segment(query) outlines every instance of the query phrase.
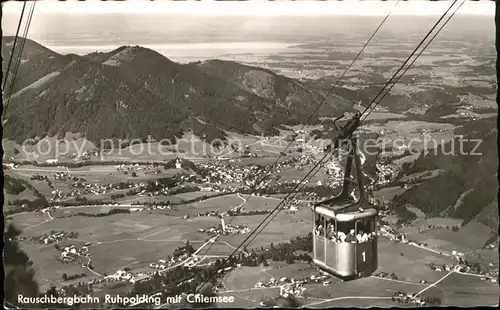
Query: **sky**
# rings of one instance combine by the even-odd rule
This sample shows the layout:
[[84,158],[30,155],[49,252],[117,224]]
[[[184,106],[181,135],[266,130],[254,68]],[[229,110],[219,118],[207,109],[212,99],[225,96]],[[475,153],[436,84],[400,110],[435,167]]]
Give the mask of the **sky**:
[[[232,51],[236,49],[233,45],[244,41],[248,50],[251,46],[259,47],[262,42],[266,43],[266,50],[272,45],[292,45],[308,43],[345,34],[369,36],[388,12],[392,13],[379,35],[399,33],[407,40],[406,34],[420,34],[428,30],[449,7],[453,1],[435,1],[419,0],[401,1],[359,0],[329,1],[299,0],[295,1],[279,0],[273,2],[261,0],[238,2],[203,0],[199,1],[137,0],[103,2],[96,0],[79,1],[73,0],[62,2],[54,0],[42,0],[36,2],[32,23],[27,37],[60,53],[72,53],[83,54],[95,51],[108,51],[122,45],[143,45],[173,55],[174,44],[181,44],[183,49],[175,52],[180,55],[195,54],[210,47],[217,49],[217,53]],[[494,38],[494,2],[485,0],[477,2],[467,1],[456,14],[487,15],[469,22],[455,18],[446,29],[457,28],[453,32],[470,37],[485,36]],[[2,24],[4,35],[15,35],[23,3],[15,1],[4,3]],[[409,18],[402,15],[427,16],[431,18]],[[26,6],[29,12],[32,2]],[[352,15],[363,16],[359,20]]]
[[[103,2],[96,0],[60,2],[56,0],[45,0],[37,2],[35,10],[36,14],[59,13],[64,13],[80,15],[89,14],[131,13],[150,14],[190,14],[215,16],[226,15],[267,16],[304,16],[327,15],[386,15],[394,6],[397,0],[387,1],[374,0],[362,1],[356,0],[334,1],[314,1],[304,0],[292,1],[280,0],[271,2],[266,0],[257,0],[240,2],[204,0],[198,1],[168,1],[130,0],[122,2]],[[393,12],[392,15],[440,15],[450,6],[451,1],[441,1],[433,2],[426,0],[412,0],[410,1],[401,1]],[[468,1],[456,14],[494,15],[494,1],[482,1],[474,2]],[[4,14],[20,14],[22,2],[8,2],[4,4]]]

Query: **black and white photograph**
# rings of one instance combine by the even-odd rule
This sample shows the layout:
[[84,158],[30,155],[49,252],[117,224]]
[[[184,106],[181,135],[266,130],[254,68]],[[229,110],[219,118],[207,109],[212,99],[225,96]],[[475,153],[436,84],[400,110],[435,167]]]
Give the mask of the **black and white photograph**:
[[75,1],[2,1],[1,13],[2,99],[2,168],[4,309],[129,309],[292,308],[493,307],[499,306],[498,97],[500,4],[490,1],[447,0],[247,1],[146,1]]

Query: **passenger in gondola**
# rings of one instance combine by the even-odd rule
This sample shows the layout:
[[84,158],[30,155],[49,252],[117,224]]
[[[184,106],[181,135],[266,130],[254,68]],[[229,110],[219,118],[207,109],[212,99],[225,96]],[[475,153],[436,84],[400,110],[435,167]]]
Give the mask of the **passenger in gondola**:
[[327,228],[327,233],[326,237],[329,239],[333,240],[335,233],[335,226],[333,218],[328,221]]
[[368,234],[367,233],[363,233],[361,238],[362,242],[368,242],[370,239]]
[[320,219],[321,220],[316,221],[316,235],[320,236],[324,236],[324,228],[322,224],[320,223],[324,222]]
[[358,233],[356,235],[356,239],[358,243],[362,243],[363,242],[362,235],[363,237],[363,232],[360,230],[358,230]]
[[345,233],[341,231],[339,231],[337,235],[338,235],[337,238],[338,236],[338,241],[343,242],[345,242],[347,237]]
[[355,230],[353,229],[352,228],[348,234],[347,234],[346,238],[346,242],[355,243],[356,241]]
[[332,236],[330,240],[334,242],[339,242],[339,240],[336,232],[334,231],[333,230]]
[[324,236],[328,239],[331,239],[332,235],[332,232],[331,225],[332,224],[328,223],[326,229],[326,236]]

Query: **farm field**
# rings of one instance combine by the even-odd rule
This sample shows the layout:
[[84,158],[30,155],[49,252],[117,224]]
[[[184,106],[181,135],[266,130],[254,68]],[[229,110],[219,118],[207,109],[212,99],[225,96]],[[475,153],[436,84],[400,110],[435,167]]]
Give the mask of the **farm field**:
[[[411,235],[413,239],[423,243],[428,243],[430,247],[447,252],[451,252],[455,250],[458,252],[467,253],[483,246],[490,237],[489,232],[490,230],[479,223],[474,221],[472,221],[454,233],[451,229],[442,228],[438,228],[425,231],[421,233],[416,233]],[[455,223],[459,223],[462,221],[455,221]],[[449,223],[453,221],[445,221]],[[445,227],[444,225],[440,227]]]
[[36,200],[37,198],[32,190],[28,188],[25,188],[23,191],[17,194],[13,194],[7,193],[4,189],[4,196],[5,201],[22,200],[28,200],[33,201],[31,200]]
[[[293,300],[306,309],[334,308],[411,307],[416,305],[391,300],[396,292],[416,293],[444,306],[494,306],[499,302],[498,273],[497,199],[492,196],[492,178],[481,177],[480,173],[492,174],[494,146],[479,147],[485,157],[470,157],[451,153],[425,157],[419,152],[461,137],[494,143],[496,110],[492,18],[460,13],[391,87],[386,93],[380,91],[413,50],[436,18],[393,13],[363,52],[356,55],[381,18],[362,16],[295,16],[291,11],[274,18],[245,13],[212,20],[210,16],[171,15],[158,30],[148,29],[156,14],[148,14],[135,28],[123,27],[120,12],[101,16],[82,10],[77,16],[91,14],[91,25],[108,24],[115,30],[105,32],[79,27],[73,13],[68,21],[57,14],[68,35],[49,24],[32,30],[21,60],[21,71],[14,70],[18,88],[6,93],[15,101],[4,121],[4,165],[7,175],[30,183],[36,190],[20,190],[22,182],[12,181],[4,209],[20,236],[4,240],[24,251],[32,261],[41,295],[54,287],[59,295],[81,294],[139,294],[153,295],[191,293],[213,272],[220,275],[216,294],[235,297],[235,303],[216,305],[221,308],[243,308],[284,307]],[[364,114],[353,134],[360,143],[361,171],[366,177],[365,194],[378,210],[377,270],[367,277],[346,282],[321,271],[311,261],[309,236],[316,233],[311,206],[339,189],[346,161],[328,160],[308,182],[307,189],[291,199],[278,214],[271,213],[289,193],[289,185],[302,179],[326,153],[324,149],[358,111]],[[285,282],[321,274],[327,278],[304,284],[305,295],[295,290],[287,300]],[[2,43],[8,59],[16,28],[9,27]],[[15,272],[23,273],[23,259],[6,263]],[[280,192],[268,197],[248,194],[258,188],[266,193]],[[349,187],[348,195],[356,201],[361,191]],[[355,222],[354,229],[367,230],[366,222]],[[132,308],[159,308],[141,302]],[[280,261],[262,260],[261,251]],[[377,139],[373,154],[367,141]],[[227,211],[236,209],[242,212],[231,218]],[[47,80],[60,72],[57,84]],[[17,286],[10,302],[16,307]],[[222,261],[239,249],[235,259]],[[364,262],[367,249],[363,246],[360,254]],[[143,19],[142,8],[134,18]],[[221,145],[210,143],[223,137]],[[205,42],[208,33],[215,42]],[[9,282],[11,288],[24,283]]]
[[[492,283],[489,281],[480,280],[482,278],[475,276],[455,274],[450,275],[441,282],[435,286],[435,289],[441,292],[443,297],[442,302],[443,306],[491,306],[498,305],[499,287],[497,283]],[[475,296],[472,299],[471,296]]]
[[[424,265],[426,262],[445,263],[450,263],[451,259],[412,246],[393,243],[386,240],[380,239],[379,266],[376,272],[397,273],[398,279],[371,277],[344,282],[335,278],[329,278],[330,284],[326,286],[319,284],[306,284],[307,297],[301,297],[297,299],[301,305],[312,308],[351,306],[354,302],[361,307],[377,306],[381,307],[406,306],[394,303],[391,299],[392,295],[398,291],[416,293],[420,292],[425,296],[430,296],[443,298],[443,305],[495,305],[498,301],[498,286],[494,283],[487,281],[480,280],[478,276],[444,272],[433,271]],[[282,277],[295,278],[307,277],[318,272],[316,267],[303,263],[290,264],[270,262],[268,267],[259,266],[255,267],[244,267],[231,271],[223,280],[221,285],[225,288],[220,292],[231,292],[246,300],[250,299],[254,302],[262,302],[267,296],[264,291],[276,291],[280,287],[258,288],[252,287],[258,282],[266,283],[272,278],[278,279]],[[418,258],[413,266],[410,260],[405,263],[406,258],[398,256],[400,251],[404,251],[406,255]],[[476,295],[477,292],[482,298],[481,302],[470,299],[470,294]],[[474,287],[474,291],[467,290],[467,287]],[[426,283],[419,283],[425,277]],[[433,283],[439,283],[434,288]],[[240,281],[243,277],[246,281]],[[396,257],[397,263],[393,262]],[[469,301],[465,302],[466,297]]]

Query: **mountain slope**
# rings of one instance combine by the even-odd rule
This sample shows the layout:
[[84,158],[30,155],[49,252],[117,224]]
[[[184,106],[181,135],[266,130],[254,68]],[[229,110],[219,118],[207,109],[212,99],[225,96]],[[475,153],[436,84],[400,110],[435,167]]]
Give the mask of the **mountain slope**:
[[[410,204],[421,209],[424,213],[434,216],[443,215],[462,219],[466,222],[476,219],[488,226],[496,229],[498,224],[498,215],[494,218],[485,218],[484,214],[491,214],[490,210],[493,205],[497,205],[498,183],[496,177],[498,169],[498,153],[495,147],[497,136],[496,123],[494,119],[487,119],[480,122],[469,122],[455,132],[457,138],[439,148],[436,154],[432,151],[427,155],[422,154],[415,162],[403,165],[404,172],[411,173],[440,169],[442,172],[437,176],[424,181],[406,191],[401,195],[395,197],[392,203],[396,206]],[[442,150],[449,152],[455,149],[455,156],[443,154]],[[466,140],[461,140],[458,135],[463,135]],[[480,141],[480,145],[476,148],[476,141]]]
[[[18,72],[12,93],[14,93],[35,82],[41,78],[52,72],[60,70],[72,61],[76,55],[67,55],[63,56],[29,39],[25,43]],[[2,70],[4,77],[8,66],[13,45],[14,37],[8,36],[2,38],[2,55],[3,59]],[[21,46],[25,38],[18,38],[16,45],[12,64],[9,71],[9,85],[12,80],[13,74]],[[10,85],[5,91],[5,95],[10,94]]]
[[[197,65],[201,70],[215,76],[218,76],[244,90],[255,94],[260,97],[268,99],[275,108],[282,109],[291,120],[300,121],[308,116],[326,96],[326,91],[323,92],[317,89],[310,88],[298,81],[275,73],[266,69],[245,65],[230,61],[214,60],[210,60]],[[320,108],[314,120],[319,116],[330,116],[342,112],[350,111],[352,104],[348,101],[334,94],[330,94]]]
[[[135,138],[146,139],[149,135],[158,140],[167,138],[173,140],[184,132],[190,130],[206,139],[223,138],[226,131],[254,134],[258,133],[275,134],[282,124],[295,124],[300,120],[304,120],[323,97],[321,92],[307,87],[295,80],[280,76],[264,69],[246,66],[231,62],[215,61],[203,64],[179,64],[150,49],[137,46],[124,46],[107,53],[94,53],[83,56],[71,55],[60,55],[28,39],[23,55],[27,60],[21,64],[14,92],[6,119],[5,136],[20,142],[27,138],[46,135],[62,135],[66,132],[80,132],[97,145],[101,139],[118,138]],[[334,105],[326,103],[313,120],[322,115],[330,116],[350,109],[350,104],[336,96]],[[255,80],[255,76],[267,79],[273,86]],[[235,79],[235,74],[243,74],[245,79]]]
[[185,109],[190,115],[197,116],[204,121],[215,126],[220,126],[227,130],[251,133],[250,129],[254,123],[262,121],[264,116],[272,112],[261,98],[241,90],[219,78],[211,76],[190,65],[181,65],[173,62],[155,51],[136,46],[132,47],[121,48],[110,53],[112,55],[102,64],[115,67],[130,79],[139,84],[143,84],[145,88],[164,100]]
[[[14,138],[39,136],[45,133],[52,135],[57,134],[61,135],[67,132],[79,132],[84,134],[89,140],[96,141],[107,138],[145,138],[149,135],[170,138],[175,134],[179,133],[179,125],[188,115],[176,107],[164,102],[154,94],[150,92],[129,80],[116,70],[88,60],[81,58],[67,65],[44,89],[42,96],[39,89],[28,90],[12,100],[8,116],[8,123],[5,129],[5,136]],[[168,119],[163,118],[162,115],[168,115]]]

